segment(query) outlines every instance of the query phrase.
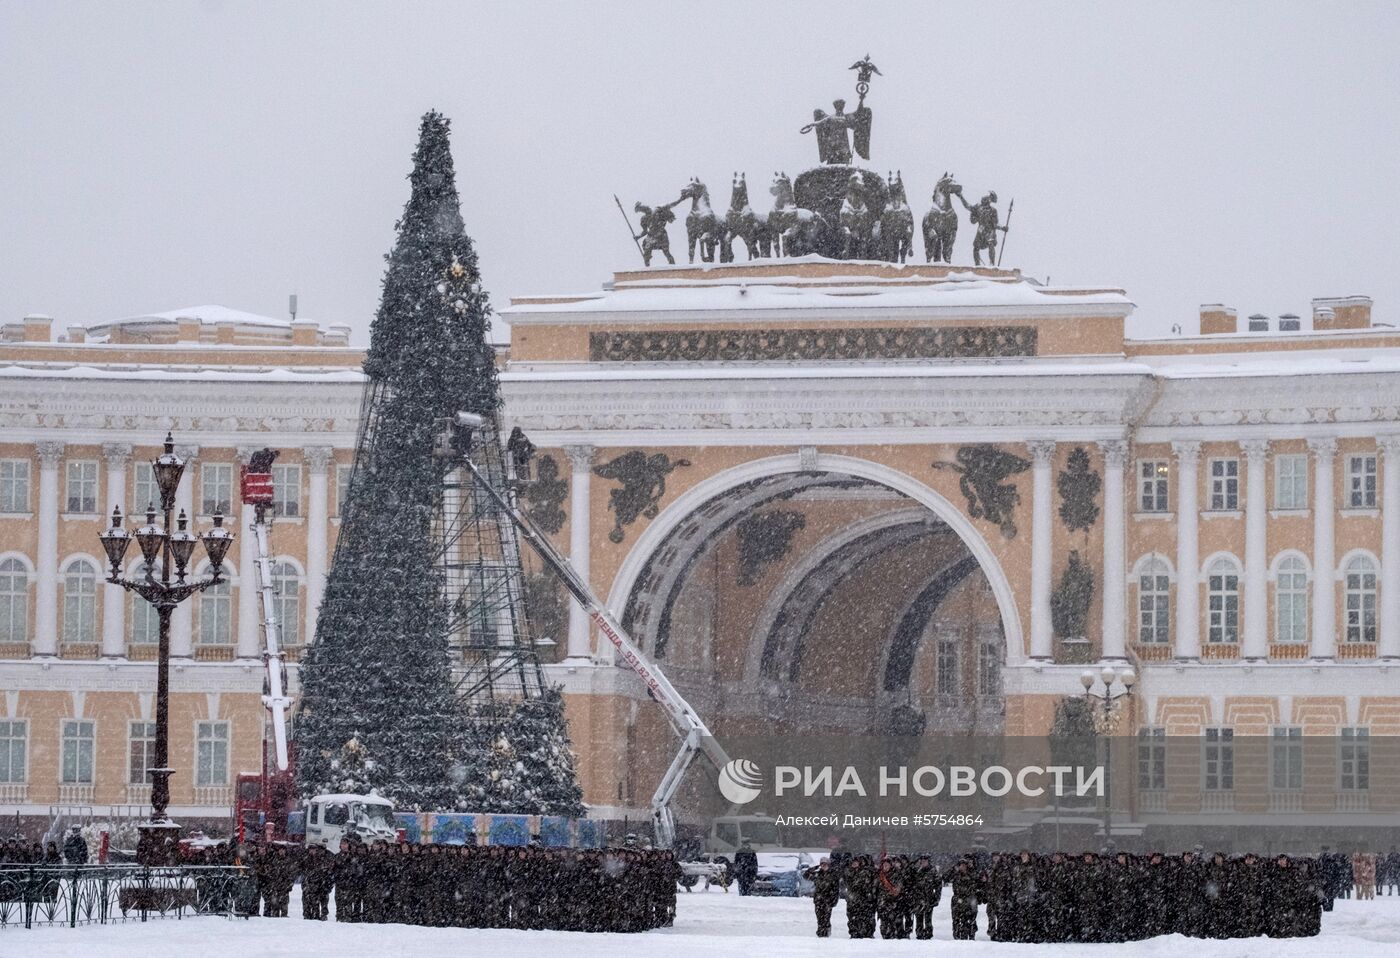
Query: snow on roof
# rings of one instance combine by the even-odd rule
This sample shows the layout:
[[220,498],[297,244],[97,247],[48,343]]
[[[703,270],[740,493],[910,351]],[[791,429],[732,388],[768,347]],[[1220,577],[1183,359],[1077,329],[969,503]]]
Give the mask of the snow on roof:
[[367,795],[354,793],[332,793],[317,795],[311,800],[317,802],[339,802],[343,803],[356,802],[367,804],[382,805],[392,807],[394,802],[380,796],[371,794]]
[[1105,311],[1127,315],[1134,305],[1122,291],[1114,289],[1060,289],[1041,287],[1024,281],[1008,282],[981,278],[920,283],[845,285],[817,285],[765,278],[744,281],[674,280],[655,286],[632,283],[583,297],[540,298],[514,304],[499,311],[513,325],[527,320],[531,314],[567,314],[699,312],[734,310],[746,311],[836,309],[882,310],[981,309],[1026,312]]
[[285,328],[290,326],[290,319],[280,319],[233,309],[218,304],[205,304],[161,312],[126,317],[91,325],[89,329],[97,329],[135,324],[158,323],[172,323],[181,318],[197,318],[208,325],[223,322],[233,322],[242,325],[267,326]]
[[112,380],[152,380],[185,381],[191,380],[281,382],[328,382],[363,383],[363,373],[358,369],[334,368],[317,368],[252,367],[245,369],[234,367],[217,368],[164,366],[111,366],[103,367],[75,364],[51,363],[0,363],[0,378]]

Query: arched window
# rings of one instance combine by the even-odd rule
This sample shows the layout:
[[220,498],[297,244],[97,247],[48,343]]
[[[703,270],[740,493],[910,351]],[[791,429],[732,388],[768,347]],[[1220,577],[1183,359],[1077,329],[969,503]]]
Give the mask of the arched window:
[[1276,575],[1275,598],[1275,641],[1284,644],[1302,644],[1308,642],[1308,573],[1306,565],[1302,559],[1295,555],[1286,558],[1280,562]]
[[301,580],[298,572],[294,566],[285,562],[276,562],[272,564],[271,581],[275,596],[275,608],[281,632],[282,644],[289,647],[300,645],[300,588]]
[[1170,571],[1165,562],[1154,556],[1140,566],[1138,580],[1139,596],[1139,608],[1138,643],[1146,645],[1162,645],[1170,642]]
[[1211,563],[1207,573],[1208,599],[1208,622],[1207,641],[1213,644],[1233,644],[1238,642],[1239,622],[1239,599],[1238,568],[1231,560],[1222,557]]
[[70,562],[64,574],[63,614],[62,637],[64,643],[86,644],[96,642],[96,594],[98,577],[96,567],[89,560],[80,558]]
[[229,581],[225,579],[218,584],[210,587],[201,593],[199,598],[200,608],[198,640],[201,645],[218,646],[231,644],[232,593]]
[[1345,641],[1349,643],[1371,643],[1376,641],[1376,613],[1377,579],[1375,563],[1368,556],[1358,555],[1349,560],[1344,569],[1345,607],[1346,622],[1345,629]]
[[17,644],[28,642],[27,627],[28,601],[28,574],[24,565],[19,559],[11,557],[0,562],[0,642]]
[[[131,592],[130,623],[130,640],[133,645],[155,645],[159,638],[159,616],[154,606],[139,595]],[[144,578],[148,569],[143,560],[136,563],[131,572],[132,578]]]

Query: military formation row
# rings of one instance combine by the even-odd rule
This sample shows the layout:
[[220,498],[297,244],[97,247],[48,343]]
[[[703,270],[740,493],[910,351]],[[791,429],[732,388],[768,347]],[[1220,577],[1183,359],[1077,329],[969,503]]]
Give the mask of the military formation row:
[[293,884],[301,877],[303,918],[325,921],[334,894],[335,921],[414,924],[437,927],[504,928],[604,932],[639,932],[673,923],[679,867],[671,852],[647,850],[397,844],[346,842],[338,855],[314,845],[306,848],[271,845],[253,851],[244,863],[252,868],[264,916],[286,916]]
[[1304,937],[1319,935],[1322,912],[1332,905],[1317,861],[1307,858],[1214,855],[1204,860],[1189,852],[1183,855],[1045,855],[1023,851],[1018,854],[968,855],[942,870],[927,856],[911,859],[898,855],[875,863],[868,855],[823,863],[806,874],[814,882],[818,937],[829,936],[832,910],[844,891],[848,931],[854,939],[880,936],[887,938],[932,937],[932,914],[945,884],[950,887],[953,938],[970,939],[976,936],[980,905],[986,905],[987,931],[992,940],[1031,943],[1058,942],[1125,942],[1176,933],[1197,938]]

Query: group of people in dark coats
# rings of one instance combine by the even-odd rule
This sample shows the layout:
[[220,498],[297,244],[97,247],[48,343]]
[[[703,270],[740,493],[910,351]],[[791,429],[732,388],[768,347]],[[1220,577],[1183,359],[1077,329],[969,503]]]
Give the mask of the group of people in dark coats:
[[900,855],[884,858],[877,864],[869,855],[860,855],[849,858],[826,859],[805,871],[803,875],[813,883],[818,937],[829,937],[831,928],[831,914],[844,888],[847,901],[847,931],[851,938],[873,938],[878,930],[882,938],[932,938],[932,912],[940,900],[945,879],[928,854],[912,858]]
[[873,938],[878,930],[883,938],[932,938],[932,912],[948,885],[954,939],[974,939],[981,905],[986,905],[987,931],[992,940],[1029,943],[1066,942],[1125,942],[1176,933],[1199,938],[1306,937],[1320,934],[1322,910],[1330,903],[1317,859],[1279,855],[1273,857],[1182,854],[1039,854],[1024,850],[1017,854],[985,853],[963,856],[941,870],[929,856],[895,855],[876,860],[866,855],[824,861],[803,873],[813,883],[818,937],[830,936],[832,911],[844,891],[847,904],[847,929],[851,938]]
[[347,839],[336,854],[314,845],[303,849],[271,844],[253,853],[247,861],[255,875],[265,915],[284,916],[292,884],[301,876],[303,917],[314,921],[329,918],[332,892],[336,921],[415,924],[438,927],[507,928],[605,932],[637,932],[673,924],[680,867],[672,852],[637,849],[582,849],[550,847],[364,843]]

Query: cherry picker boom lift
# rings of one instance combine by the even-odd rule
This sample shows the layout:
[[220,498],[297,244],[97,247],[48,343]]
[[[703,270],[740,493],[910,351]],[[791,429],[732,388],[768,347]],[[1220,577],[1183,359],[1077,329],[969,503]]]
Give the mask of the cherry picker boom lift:
[[697,712],[676,690],[655,663],[650,661],[565,557],[560,554],[517,503],[518,474],[526,470],[533,447],[518,430],[512,435],[505,458],[508,472],[507,491],[503,494],[484,477],[470,457],[471,434],[486,424],[480,415],[462,412],[451,425],[453,443],[461,461],[476,482],[512,520],[524,538],[561,581],[603,635],[616,648],[622,661],[640,677],[652,698],[663,708],[682,743],[650,801],[656,846],[669,849],[675,844],[675,819],[670,807],[685,772],[697,755],[703,753],[719,772],[731,761]]
[[278,456],[276,451],[264,449],[253,453],[248,464],[240,470],[240,490],[242,501],[254,507],[254,521],[250,528],[254,537],[256,551],[254,566],[263,615],[264,648],[263,657],[266,670],[266,692],[261,699],[271,715],[276,762],[279,770],[285,773],[289,765],[286,716],[292,702],[285,694],[280,627],[277,618],[269,545],[267,514],[273,503],[272,461]]

